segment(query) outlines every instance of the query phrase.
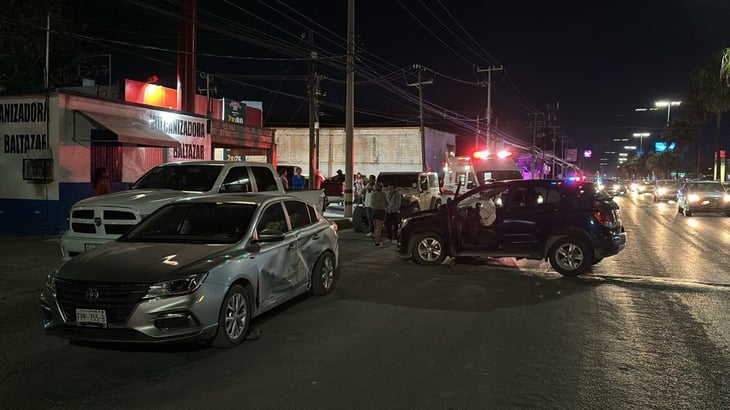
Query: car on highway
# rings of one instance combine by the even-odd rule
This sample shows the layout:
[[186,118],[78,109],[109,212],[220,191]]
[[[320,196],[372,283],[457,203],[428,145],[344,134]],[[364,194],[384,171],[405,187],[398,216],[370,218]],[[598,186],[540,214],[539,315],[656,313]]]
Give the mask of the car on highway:
[[[439,265],[448,257],[470,256],[475,257],[514,257],[549,261],[554,270],[565,276],[580,275],[604,258],[619,253],[626,245],[626,234],[622,224],[619,206],[610,196],[590,182],[571,182],[556,180],[510,180],[483,185],[469,191],[437,209],[422,211],[404,218],[399,234],[397,248],[402,259],[412,259],[421,265]],[[496,213],[494,217],[488,216],[486,223],[484,210],[494,208]]]
[[688,217],[698,212],[719,213],[723,213],[727,216],[730,216],[730,194],[719,181],[703,180],[695,180],[685,182],[681,189],[677,191],[677,212]]
[[678,190],[682,187],[684,181],[669,179],[665,180],[656,180],[655,185],[653,191],[653,198],[654,202],[664,201],[673,202],[677,200],[677,194]]
[[632,193],[639,195],[650,194],[654,191],[654,182],[647,180],[637,180],[631,182],[629,186]]
[[608,180],[603,185],[605,191],[611,195],[614,196],[626,195],[629,190],[625,182],[620,180],[614,180],[612,181]]
[[49,274],[41,299],[45,333],[75,340],[110,342],[151,342],[208,341],[212,346],[229,347],[241,343],[248,335],[250,320],[297,296],[309,292],[321,296],[333,290],[339,254],[337,225],[324,217],[310,203],[290,196],[273,193],[250,193],[246,194],[223,194],[179,200],[161,207],[116,240],[87,251],[67,261]]

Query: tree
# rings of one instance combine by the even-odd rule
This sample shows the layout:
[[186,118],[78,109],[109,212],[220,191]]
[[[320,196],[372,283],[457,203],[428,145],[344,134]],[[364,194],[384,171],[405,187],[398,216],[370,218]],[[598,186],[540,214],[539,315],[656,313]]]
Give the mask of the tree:
[[723,79],[727,85],[730,85],[730,46],[723,51],[721,63],[720,73],[721,79]]
[[721,133],[722,114],[730,110],[730,87],[727,82],[722,80],[723,76],[728,72],[727,60],[729,49],[716,53],[712,56],[701,66],[694,71],[690,79],[687,89],[690,99],[688,102],[691,110],[702,111],[711,114],[715,116],[715,152],[716,156],[715,169],[715,179],[720,180],[720,160],[719,156]]
[[49,54],[49,86],[77,85],[77,71],[79,56],[75,41],[65,33],[79,31],[77,26],[69,16],[70,10],[64,7],[62,0],[4,0],[2,9],[0,9],[0,56],[0,90],[24,90],[44,87],[45,56],[46,52],[46,29],[48,16],[50,16],[51,31]]

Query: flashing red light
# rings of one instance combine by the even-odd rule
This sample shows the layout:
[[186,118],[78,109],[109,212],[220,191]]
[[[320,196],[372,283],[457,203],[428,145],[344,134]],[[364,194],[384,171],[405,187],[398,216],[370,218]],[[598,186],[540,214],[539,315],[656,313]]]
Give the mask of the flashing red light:
[[497,157],[502,159],[511,157],[513,154],[512,152],[504,150],[497,152]]
[[490,158],[490,152],[488,151],[477,151],[472,154],[472,156],[473,158],[478,159],[486,159]]

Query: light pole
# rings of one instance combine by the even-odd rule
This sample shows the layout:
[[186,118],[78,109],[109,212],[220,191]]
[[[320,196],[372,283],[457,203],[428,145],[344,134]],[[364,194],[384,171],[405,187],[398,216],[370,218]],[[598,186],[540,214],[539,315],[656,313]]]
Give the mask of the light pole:
[[636,132],[638,133],[633,133],[633,137],[639,137],[640,139],[640,147],[639,154],[642,155],[643,155],[643,137],[649,137],[651,134],[647,132]]
[[666,107],[667,109],[667,116],[666,125],[669,126],[670,124],[670,118],[671,106],[679,106],[681,103],[681,101],[673,101],[661,100],[663,101],[659,101],[655,102],[655,107],[661,108]]

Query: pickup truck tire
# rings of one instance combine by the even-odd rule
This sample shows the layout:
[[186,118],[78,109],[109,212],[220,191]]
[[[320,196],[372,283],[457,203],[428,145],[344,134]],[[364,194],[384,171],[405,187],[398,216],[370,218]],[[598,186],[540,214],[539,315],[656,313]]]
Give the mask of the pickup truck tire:
[[358,206],[353,208],[353,213],[352,220],[353,230],[358,233],[366,232],[368,225],[365,212],[364,207]]
[[556,241],[550,249],[548,256],[551,266],[561,275],[570,277],[580,275],[589,269],[594,260],[593,251],[585,241],[573,236],[566,236]]
[[442,263],[447,255],[443,240],[441,236],[434,232],[426,232],[412,236],[410,244],[411,254],[415,262],[422,265],[431,266],[438,265]]
[[311,283],[311,293],[317,295],[326,295],[334,288],[334,270],[335,264],[334,255],[330,252],[324,252],[316,262],[312,272]]
[[220,309],[216,335],[209,344],[213,347],[222,348],[227,348],[235,346],[241,343],[246,337],[248,333],[253,308],[251,295],[244,286],[235,283],[229,290],[225,297]]

